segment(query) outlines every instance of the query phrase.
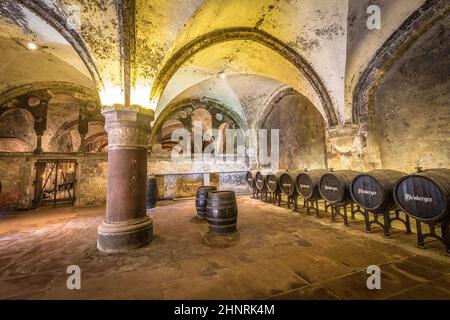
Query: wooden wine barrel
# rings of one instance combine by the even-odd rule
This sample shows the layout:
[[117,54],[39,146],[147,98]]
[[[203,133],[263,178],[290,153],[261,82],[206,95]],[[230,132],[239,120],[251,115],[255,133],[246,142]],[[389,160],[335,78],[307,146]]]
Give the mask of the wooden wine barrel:
[[431,169],[421,172],[405,176],[398,181],[394,188],[394,199],[396,203],[404,212],[417,219],[426,222],[438,222],[450,220],[450,169]]
[[351,202],[351,198],[350,191],[352,181],[357,175],[361,174],[361,172],[350,170],[338,170],[340,171],[329,172],[325,174],[320,178],[319,187],[319,191],[323,198],[328,202],[334,204],[345,204]]
[[376,213],[380,213],[384,211],[394,209],[396,206],[393,197],[393,190],[395,185],[398,180],[406,175],[405,173],[398,171],[386,169],[380,169],[361,174],[355,177],[352,182],[350,190],[351,196],[355,203],[366,209]]
[[294,196],[298,194],[297,191],[296,184],[297,176],[303,171],[293,171],[291,172],[285,172],[281,174],[279,182],[281,191],[285,194],[289,196]]
[[284,171],[282,171],[275,173],[271,173],[267,174],[266,179],[266,183],[267,187],[270,192],[281,192],[281,191],[279,183],[280,177],[283,172]]
[[228,234],[232,233],[236,231],[237,217],[238,212],[235,194],[233,191],[213,191],[209,193],[207,204],[207,211],[206,215],[208,222],[209,232],[215,234]]
[[264,189],[265,183],[265,176],[260,172],[262,171],[258,171],[255,176],[255,185],[258,190],[260,190]]
[[148,176],[147,179],[147,184],[146,188],[147,192],[146,197],[146,208],[148,209],[153,208],[156,206],[158,198],[158,191],[157,180],[155,176]]
[[267,181],[266,179],[268,174],[270,174],[270,171],[268,170],[264,170],[262,171],[257,171],[255,177],[255,184],[257,189],[261,191],[267,187]]
[[196,196],[196,205],[197,217],[201,219],[205,219],[206,217],[206,211],[207,203],[209,192],[213,191],[217,191],[217,190],[216,186],[202,186],[197,189]]
[[248,171],[246,174],[246,178],[247,184],[248,184],[250,188],[252,188],[256,187],[255,183],[255,179],[257,171],[255,170],[251,170],[253,171]]
[[297,177],[296,183],[297,191],[299,195],[306,199],[311,200],[315,200],[321,198],[319,190],[319,184],[321,176],[329,172],[323,168],[318,170],[313,170],[305,172],[300,173]]

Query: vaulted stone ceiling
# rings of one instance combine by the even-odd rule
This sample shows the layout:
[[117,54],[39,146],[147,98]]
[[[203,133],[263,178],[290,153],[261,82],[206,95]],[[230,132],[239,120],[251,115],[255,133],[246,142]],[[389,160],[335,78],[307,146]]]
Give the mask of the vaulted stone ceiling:
[[[251,93],[237,99],[246,99],[250,96],[261,97],[271,96],[280,86],[290,86],[308,98],[323,115],[328,125],[351,123],[353,94],[360,75],[370,60],[385,41],[413,12],[426,2],[444,5],[445,1],[433,0],[382,0],[377,2],[383,8],[382,29],[370,31],[366,27],[368,1],[352,0],[248,0],[170,0],[3,0],[0,4],[0,45],[2,52],[0,59],[0,93],[24,84],[50,82],[67,82],[99,91],[104,104],[115,103],[136,103],[157,109],[158,115],[177,96],[193,92],[198,95],[201,90],[189,90],[215,81],[221,73],[235,81],[242,81]],[[229,103],[240,106],[243,117],[248,118],[248,101],[231,102],[224,86],[214,85],[212,94]],[[38,50],[29,50],[25,47],[30,41],[39,45]],[[79,10],[79,24],[71,23]],[[266,86],[268,79],[272,79],[274,86]],[[250,76],[234,78],[238,74]]]

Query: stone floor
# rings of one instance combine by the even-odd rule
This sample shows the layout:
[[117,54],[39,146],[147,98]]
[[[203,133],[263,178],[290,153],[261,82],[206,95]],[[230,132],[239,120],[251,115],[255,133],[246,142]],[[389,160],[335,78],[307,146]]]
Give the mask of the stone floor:
[[[395,232],[391,240],[383,238],[380,232],[369,234],[363,232],[363,223],[354,220],[348,229],[340,223],[330,223],[328,218],[319,219],[251,199],[245,195],[238,199],[239,213],[239,240],[234,246],[221,248],[207,246],[204,241],[208,225],[191,223],[195,211],[194,200],[164,201],[149,212],[154,220],[155,238],[149,246],[124,254],[106,256],[96,251],[96,228],[102,220],[104,208],[75,208],[45,209],[7,216],[0,219],[0,299],[10,299],[450,299],[450,257],[443,255],[443,246],[437,244],[426,250],[415,247],[416,236]],[[367,275],[366,268],[374,264],[380,266],[382,274],[381,290],[368,290],[366,286]],[[78,265],[81,269],[81,290],[68,290],[66,284],[67,277],[66,268],[70,265]]]

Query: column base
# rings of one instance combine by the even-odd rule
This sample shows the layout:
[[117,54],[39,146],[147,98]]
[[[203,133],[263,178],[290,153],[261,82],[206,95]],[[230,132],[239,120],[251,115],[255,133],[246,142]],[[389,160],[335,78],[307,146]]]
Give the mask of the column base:
[[97,234],[97,249],[102,252],[109,253],[119,253],[124,252],[141,247],[151,242],[153,235],[153,220],[147,216],[141,218],[129,221],[108,223],[104,222],[98,227]]

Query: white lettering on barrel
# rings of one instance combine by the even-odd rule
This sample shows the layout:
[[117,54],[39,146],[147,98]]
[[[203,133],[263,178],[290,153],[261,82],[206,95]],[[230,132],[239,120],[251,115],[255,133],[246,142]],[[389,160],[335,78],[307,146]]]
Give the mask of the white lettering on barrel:
[[373,196],[377,195],[377,192],[375,191],[366,190],[359,188],[358,190],[358,194],[364,194],[368,195]]
[[300,188],[305,189],[309,189],[310,187],[310,185],[308,185],[300,184]]
[[330,186],[325,185],[325,190],[329,190],[335,192],[339,189],[336,188],[338,187]]
[[415,195],[405,194],[404,197],[405,201],[412,201],[410,200],[417,201],[427,203],[432,203],[432,198],[430,197],[424,197]]

